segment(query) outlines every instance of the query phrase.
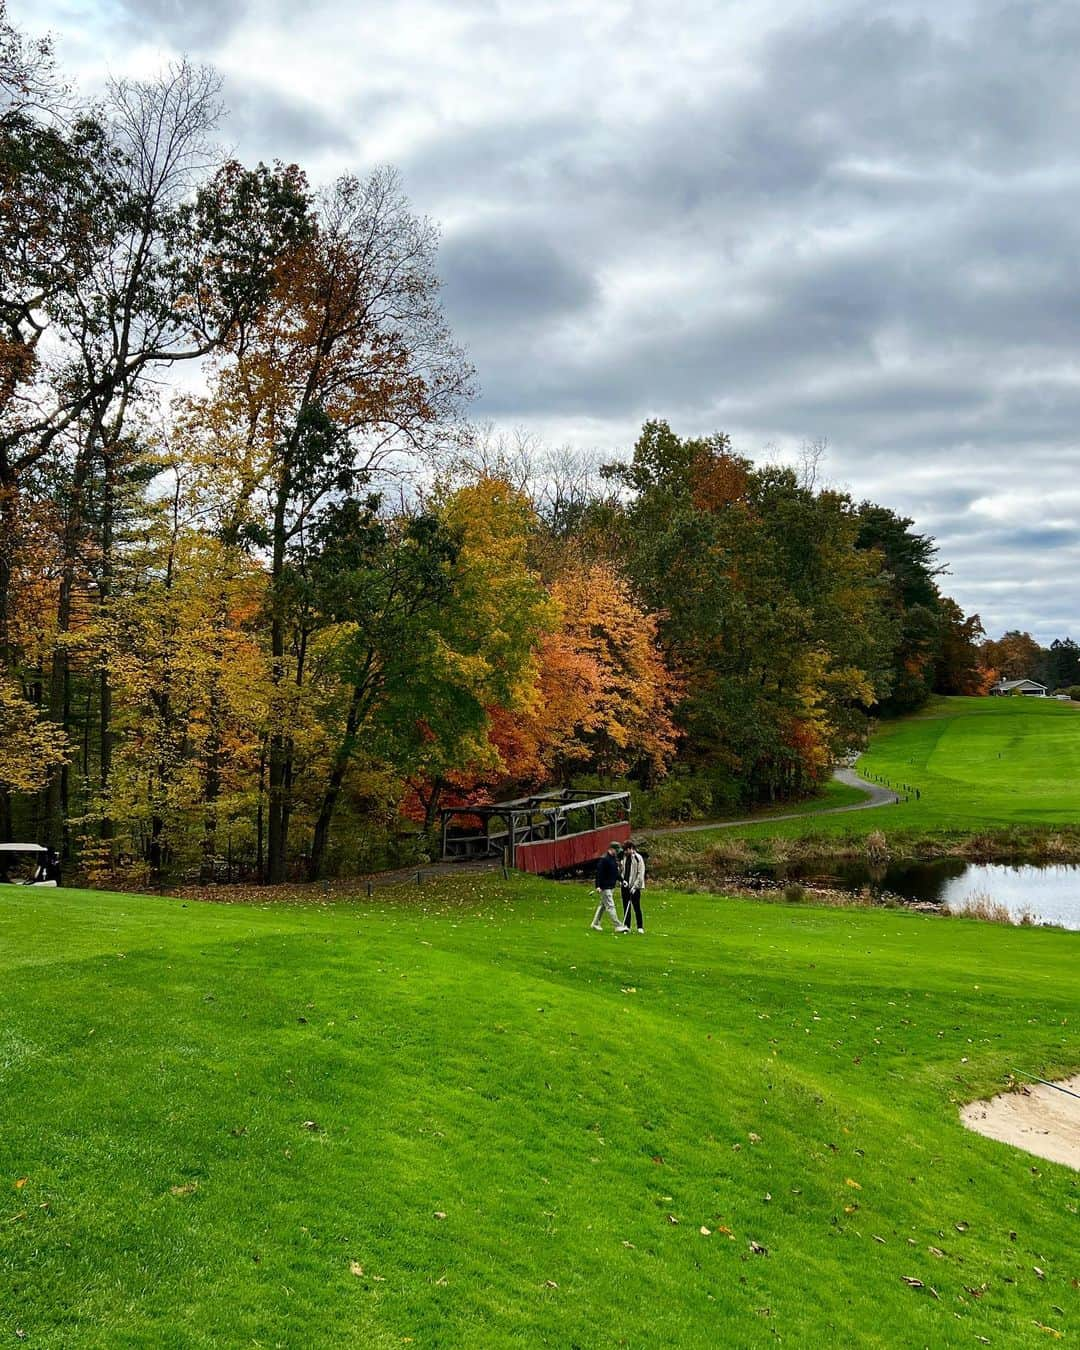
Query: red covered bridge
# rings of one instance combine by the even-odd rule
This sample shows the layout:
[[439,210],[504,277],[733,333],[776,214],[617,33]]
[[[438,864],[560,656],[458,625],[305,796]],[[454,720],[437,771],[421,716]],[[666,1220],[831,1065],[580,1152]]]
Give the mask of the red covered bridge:
[[497,858],[520,870],[536,873],[552,872],[586,864],[598,858],[612,842],[626,842],[630,837],[631,796],[628,792],[599,794],[569,789],[556,789],[500,803],[446,809],[440,812],[443,860]]

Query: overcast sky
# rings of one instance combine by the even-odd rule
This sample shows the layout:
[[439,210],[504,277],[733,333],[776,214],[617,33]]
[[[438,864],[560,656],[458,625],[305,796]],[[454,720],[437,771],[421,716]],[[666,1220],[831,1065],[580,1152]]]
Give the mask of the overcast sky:
[[951,573],[944,586],[992,632],[1025,627],[1043,641],[1080,630],[1080,10],[1077,0],[819,0],[116,0],[10,0],[9,13],[25,30],[54,32],[62,62],[88,90],[105,74],[149,74],[180,51],[220,68],[231,113],[223,137],[243,159],[296,159],[316,182],[344,169],[396,163],[416,209],[442,223],[446,309],[479,374],[477,417],[589,448],[628,449],[643,419],[663,415],[683,434],[723,430],[752,458],[791,455],[803,441],[827,437],[829,480],[909,514],[938,540]]

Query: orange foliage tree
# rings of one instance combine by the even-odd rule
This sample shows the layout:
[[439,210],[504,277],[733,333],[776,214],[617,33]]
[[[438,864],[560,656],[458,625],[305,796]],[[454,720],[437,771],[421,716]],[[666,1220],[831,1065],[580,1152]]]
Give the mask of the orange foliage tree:
[[472,763],[435,782],[430,778],[413,781],[414,796],[404,807],[415,818],[433,824],[436,798],[444,804],[464,804],[588,772],[611,778],[632,771],[649,780],[664,775],[675,753],[677,736],[670,713],[677,686],[661,655],[657,640],[657,616],[647,613],[611,564],[594,561],[565,570],[551,585],[551,598],[560,616],[558,628],[542,638],[535,649],[535,683],[532,696],[513,709],[501,704],[490,709],[487,746]]

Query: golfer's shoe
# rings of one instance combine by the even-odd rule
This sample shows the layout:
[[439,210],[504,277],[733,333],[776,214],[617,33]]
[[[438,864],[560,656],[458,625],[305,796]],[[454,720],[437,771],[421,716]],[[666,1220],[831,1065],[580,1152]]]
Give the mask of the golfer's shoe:
[[593,922],[590,926],[590,928],[596,931],[602,931],[602,924]]
[[626,925],[621,925],[616,927],[614,931],[618,934],[627,933],[631,931]]

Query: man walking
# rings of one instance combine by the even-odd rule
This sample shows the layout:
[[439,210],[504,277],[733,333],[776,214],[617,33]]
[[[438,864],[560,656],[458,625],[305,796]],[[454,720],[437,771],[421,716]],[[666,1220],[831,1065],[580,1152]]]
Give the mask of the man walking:
[[633,931],[630,927],[630,913],[633,906],[639,935],[644,933],[641,905],[641,893],[645,885],[645,860],[632,842],[629,842],[623,854],[622,887],[622,896],[624,904],[623,924],[627,931]]
[[628,931],[625,925],[620,923],[614,901],[614,891],[620,880],[617,844],[612,843],[597,863],[595,885],[600,894],[600,903],[597,908],[591,927],[599,932],[602,928],[601,915],[606,911],[610,918],[616,933],[624,933]]

